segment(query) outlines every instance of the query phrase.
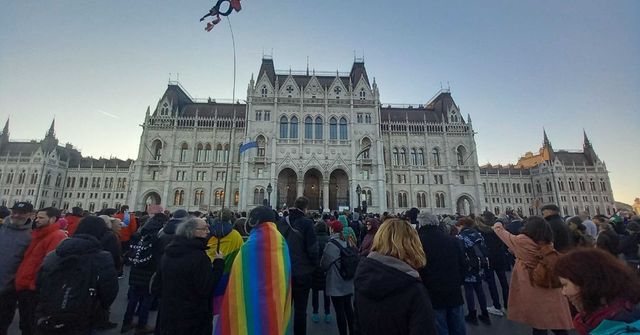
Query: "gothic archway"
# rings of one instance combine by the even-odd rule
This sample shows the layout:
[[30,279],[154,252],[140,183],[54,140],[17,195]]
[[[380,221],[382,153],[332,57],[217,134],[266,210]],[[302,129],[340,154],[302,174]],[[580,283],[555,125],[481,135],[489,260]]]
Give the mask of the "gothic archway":
[[319,210],[322,203],[322,173],[316,169],[310,169],[305,173],[304,178],[304,188],[303,195],[309,199],[309,210]]
[[456,209],[458,214],[466,216],[475,213],[474,202],[472,198],[470,196],[466,195],[461,195],[457,200],[456,205]]
[[143,201],[145,208],[146,211],[150,205],[160,205],[161,203],[161,199],[160,195],[156,192],[155,191],[151,191],[149,192],[143,196]]
[[288,207],[292,207],[297,195],[297,175],[294,170],[290,168],[286,168],[279,172],[278,179],[278,185],[277,183],[278,191],[277,208],[281,208],[284,206]]
[[350,207],[349,198],[349,179],[347,174],[344,170],[336,169],[330,174],[329,197],[329,209],[333,211],[334,210],[339,210],[340,207]]

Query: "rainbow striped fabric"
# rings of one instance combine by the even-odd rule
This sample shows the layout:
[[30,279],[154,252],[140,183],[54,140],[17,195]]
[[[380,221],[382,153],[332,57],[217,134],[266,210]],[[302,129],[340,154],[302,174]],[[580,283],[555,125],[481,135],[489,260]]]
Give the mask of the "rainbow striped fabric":
[[238,252],[232,266],[228,284],[222,303],[221,314],[216,323],[213,333],[217,335],[279,335],[292,334],[291,277],[291,268],[288,248],[286,242],[273,223],[261,223],[251,231],[249,238]]

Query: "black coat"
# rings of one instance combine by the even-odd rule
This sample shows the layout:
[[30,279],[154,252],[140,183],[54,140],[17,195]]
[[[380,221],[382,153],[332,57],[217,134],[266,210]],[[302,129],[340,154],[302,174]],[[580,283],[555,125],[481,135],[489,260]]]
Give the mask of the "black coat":
[[161,302],[159,320],[161,334],[212,334],[212,328],[213,306],[212,307],[213,292],[222,275],[224,264],[224,259],[216,259],[212,264],[206,253],[206,239],[188,239],[182,236],[176,236],[172,242],[166,247],[160,266],[158,275],[160,280]]
[[[291,273],[292,277],[312,274],[318,266],[320,257],[313,221],[305,216],[301,210],[292,207],[289,211],[289,222],[293,228],[299,231],[303,239],[303,243],[302,250],[292,250],[295,248],[289,248],[291,263]],[[284,226],[288,223],[284,222]]]
[[566,252],[572,247],[572,243],[570,231],[569,227],[559,215],[556,214],[545,217],[545,219],[551,227],[554,236],[553,241],[555,249],[560,252]]
[[464,252],[461,242],[456,238],[446,233],[440,228],[436,226],[425,226],[420,228],[418,232],[427,260],[427,265],[419,271],[423,282],[427,289],[434,309],[441,309],[459,306],[464,303],[462,295],[461,287],[463,283],[466,266]]
[[354,280],[355,292],[355,298],[354,302],[356,315],[356,324],[361,334],[371,335],[382,334],[386,335],[405,334],[425,335],[436,334],[434,312],[430,302],[429,296],[421,280],[382,262],[373,259],[369,256],[360,261]]
[[486,246],[489,254],[488,255],[490,268],[499,271],[507,271],[507,262],[506,257],[507,247],[497,235],[490,227],[485,226],[478,229],[482,235],[485,241]]
[[[319,265],[313,273],[312,280],[312,288],[318,290],[325,290],[326,282],[326,272]],[[321,233],[317,233],[317,239],[320,253],[323,253],[326,245],[329,239],[329,235],[325,232]]]
[[117,272],[122,266],[122,257],[121,244],[119,238],[116,233],[109,229],[104,233],[100,239],[100,242],[102,246],[102,249],[110,253],[112,258]]
[[141,240],[143,237],[147,236],[152,239],[152,260],[147,266],[141,267],[131,266],[129,280],[129,285],[139,287],[149,287],[152,276],[156,272],[158,263],[160,262],[162,251],[161,247],[159,243],[158,233],[162,228],[162,222],[152,218],[140,229],[139,233],[134,234],[131,239],[131,244],[134,244]]

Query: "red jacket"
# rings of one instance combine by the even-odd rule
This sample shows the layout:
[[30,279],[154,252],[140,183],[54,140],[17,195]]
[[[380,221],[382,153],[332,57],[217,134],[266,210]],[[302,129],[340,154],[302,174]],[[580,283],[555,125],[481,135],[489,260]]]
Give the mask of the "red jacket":
[[[120,231],[120,241],[122,242],[126,242],[130,240],[132,234],[134,234],[137,230],[137,222],[136,218],[134,214],[130,212],[130,222],[128,226],[123,226],[121,230]],[[124,213],[120,212],[116,214],[115,213],[114,217],[120,219],[123,223],[124,225]]]
[[74,235],[75,232],[82,217],[73,215],[70,215],[65,218],[67,220],[68,224],[67,228],[67,232],[70,237]]
[[32,240],[29,246],[25,252],[24,257],[17,271],[15,281],[16,291],[30,290],[35,291],[35,287],[36,277],[39,270],[46,255],[57,247],[59,243],[67,237],[64,231],[60,230],[59,224],[55,223],[42,228],[32,231]]

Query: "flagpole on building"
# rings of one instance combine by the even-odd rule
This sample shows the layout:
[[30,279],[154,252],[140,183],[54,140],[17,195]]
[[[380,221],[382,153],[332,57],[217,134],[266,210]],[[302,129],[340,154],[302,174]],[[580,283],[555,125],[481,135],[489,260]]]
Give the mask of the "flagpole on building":
[[[226,159],[226,166],[224,180],[225,178],[224,184],[222,204],[221,210],[225,208],[225,206],[227,195],[227,189],[229,174],[230,159],[232,151],[232,144],[231,146],[233,130],[235,128],[236,116],[236,103],[235,99],[236,81],[236,50],[234,34],[232,28],[229,17],[227,16],[227,20],[229,27],[231,35],[233,50],[233,80],[232,97],[233,117],[231,127],[229,130],[229,150]],[[238,155],[240,154],[238,151]]]

